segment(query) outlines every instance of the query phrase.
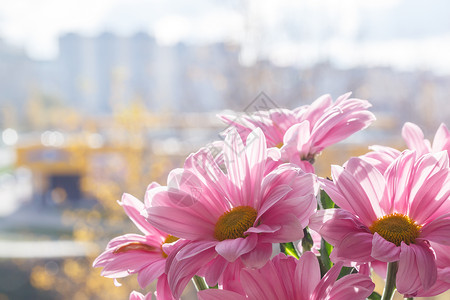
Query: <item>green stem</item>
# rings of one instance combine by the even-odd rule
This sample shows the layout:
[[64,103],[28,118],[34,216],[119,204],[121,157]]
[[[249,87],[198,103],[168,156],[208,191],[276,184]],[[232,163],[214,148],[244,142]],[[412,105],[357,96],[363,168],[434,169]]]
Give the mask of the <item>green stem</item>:
[[198,292],[199,291],[208,289],[208,287],[206,283],[204,278],[196,275],[192,278],[192,280]]
[[299,259],[299,256],[297,252],[293,243],[291,242],[287,243],[280,243],[280,251],[289,256],[292,256],[298,259]]
[[396,281],[396,275],[398,267],[398,262],[389,262],[387,266],[387,269],[386,282],[381,300],[389,300],[393,299],[393,297],[396,287],[395,285]]
[[414,300],[414,297],[407,297],[409,298],[404,298],[407,300]]

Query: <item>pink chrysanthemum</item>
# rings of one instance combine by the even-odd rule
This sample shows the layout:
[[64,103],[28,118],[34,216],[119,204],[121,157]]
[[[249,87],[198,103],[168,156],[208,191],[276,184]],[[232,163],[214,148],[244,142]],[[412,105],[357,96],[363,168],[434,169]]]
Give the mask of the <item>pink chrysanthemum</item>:
[[320,269],[318,261],[315,255],[310,252],[305,252],[298,261],[292,257],[287,257],[283,254],[279,254],[270,261],[263,267],[259,269],[243,269],[241,272],[241,280],[244,292],[243,294],[225,290],[207,290],[199,292],[198,295],[200,300],[225,300],[232,299],[239,300],[243,299],[256,300],[290,299],[295,300],[324,300],[328,299],[339,300],[346,300],[350,299],[354,300],[365,299],[372,293],[375,285],[368,276],[360,274],[350,274],[336,281],[342,267],[342,263],[335,264],[325,275],[321,280],[320,275]]
[[[442,151],[446,151],[450,155],[450,132],[444,123],[440,125],[434,137],[432,145],[429,140],[424,138],[424,135],[421,129],[415,124],[408,122],[406,122],[402,128],[402,137],[410,150],[415,150],[419,157],[420,156],[429,153],[436,153]],[[376,145],[369,148],[374,151],[372,151],[360,157],[376,166],[379,171],[383,173],[392,161],[402,153],[398,150],[390,147]]]
[[160,187],[149,193],[148,206],[148,221],[156,227],[175,236],[192,241],[175,254],[168,257],[168,276],[169,284],[175,296],[179,296],[185,286],[192,276],[198,273],[201,268],[209,264],[207,280],[209,285],[216,285],[226,268],[235,263],[253,267],[260,267],[268,261],[272,253],[272,243],[291,242],[303,237],[302,229],[306,227],[316,207],[317,182],[314,175],[305,173],[292,164],[284,164],[267,174],[265,170],[267,155],[266,141],[261,129],[255,129],[249,137],[245,146],[236,132],[230,132],[224,142],[224,171],[217,165],[209,151],[204,149],[188,157],[183,168],[171,171],[168,181],[168,187]]
[[341,209],[336,209],[320,211],[312,217],[310,227],[318,232],[331,244],[335,247],[332,253],[332,259],[339,261],[364,263],[373,261],[390,262],[398,261],[398,270],[396,284],[398,291],[405,295],[415,295],[420,290],[427,290],[435,284],[437,277],[436,259],[430,242],[446,245],[450,243],[450,217],[447,204],[449,200],[450,190],[449,158],[445,152],[425,155],[417,159],[415,152],[405,151],[391,164],[383,175],[374,166],[359,158],[351,158],[344,168],[332,165],[333,182],[326,180],[324,189]]
[[254,128],[261,128],[266,136],[268,147],[278,147],[282,149],[282,161],[295,163],[309,172],[315,170],[308,164],[313,162],[316,154],[320,153],[323,149],[348,137],[352,134],[369,126],[375,119],[374,115],[367,110],[371,105],[368,101],[348,97],[352,93],[348,93],[339,97],[334,104],[330,95],[325,95],[317,99],[310,105],[302,106],[293,110],[283,109],[274,109],[267,111],[261,111],[253,114],[240,117],[235,117],[223,115],[219,116],[225,122],[238,130],[244,141]]
[[[117,237],[111,240],[108,244],[105,251],[96,258],[93,264],[94,267],[103,267],[101,274],[103,276],[116,279],[125,277],[131,274],[138,274],[137,279],[140,286],[144,288],[157,278],[157,299],[171,299],[173,298],[167,284],[167,278],[165,271],[166,258],[170,252],[166,246],[170,245],[178,239],[159,230],[150,225],[141,214],[144,209],[144,204],[134,197],[128,194],[123,194],[122,201],[118,203],[123,207],[126,213],[133,222],[145,235],[132,234],[128,234]],[[157,186],[153,184],[149,188],[151,189]]]

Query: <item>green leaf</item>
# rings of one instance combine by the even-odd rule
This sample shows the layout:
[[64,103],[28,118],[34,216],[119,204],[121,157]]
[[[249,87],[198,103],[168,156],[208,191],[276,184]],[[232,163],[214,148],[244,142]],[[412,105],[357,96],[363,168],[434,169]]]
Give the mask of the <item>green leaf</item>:
[[292,256],[298,259],[299,259],[299,256],[296,249],[295,248],[294,244],[291,242],[287,243],[280,243],[280,248],[281,252],[287,255],[288,256]]
[[341,271],[338,277],[338,279],[339,279],[345,276],[350,274],[357,273],[357,272],[356,268],[352,267],[344,267],[346,266],[342,267]]
[[303,253],[311,250],[314,244],[311,236],[307,227],[303,229],[304,236],[301,243],[302,243]]
[[335,206],[335,204],[331,199],[327,193],[323,190],[321,190],[320,193],[320,200],[321,204],[324,209],[334,208]]
[[381,300],[381,295],[378,293],[377,292],[373,292],[368,298],[370,300]]
[[320,253],[319,261],[321,270],[322,277],[333,265],[329,257],[333,248],[333,247],[322,238],[321,241],[321,247],[319,251]]

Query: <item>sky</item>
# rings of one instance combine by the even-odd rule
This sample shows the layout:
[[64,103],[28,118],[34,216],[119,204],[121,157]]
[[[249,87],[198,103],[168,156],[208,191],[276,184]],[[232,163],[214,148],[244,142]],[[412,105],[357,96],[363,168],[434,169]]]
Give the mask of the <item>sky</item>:
[[62,33],[77,32],[91,37],[104,31],[111,31],[123,35],[129,35],[140,30],[154,35],[159,43],[169,45],[182,41],[188,43],[207,43],[224,40],[238,43],[242,46],[241,59],[244,63],[251,63],[259,58],[267,58],[280,65],[307,65],[323,60],[328,60],[343,68],[361,65],[388,65],[403,69],[431,69],[439,72],[450,73],[450,59],[446,58],[450,50],[450,3],[446,0],[386,0],[370,1],[348,0],[283,0],[273,1],[249,0],[243,1],[191,0],[15,0],[0,0],[0,37],[7,42],[24,49],[34,59],[52,59],[58,55],[57,39]]

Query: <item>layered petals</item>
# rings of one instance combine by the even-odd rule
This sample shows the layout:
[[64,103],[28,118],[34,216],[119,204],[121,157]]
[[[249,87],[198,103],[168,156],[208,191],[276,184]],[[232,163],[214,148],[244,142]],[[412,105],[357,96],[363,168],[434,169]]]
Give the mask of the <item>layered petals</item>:
[[297,164],[304,170],[308,172],[314,172],[312,165],[315,155],[319,154],[323,149],[348,137],[354,133],[367,127],[376,119],[368,109],[371,105],[368,101],[353,98],[349,98],[351,93],[347,93],[339,97],[334,104],[329,94],[320,97],[310,105],[299,107],[293,110],[281,109],[273,109],[266,111],[260,111],[253,114],[235,117],[223,115],[219,116],[223,121],[238,131],[244,141],[255,128],[261,128],[265,135],[268,147],[281,147],[282,161]]
[[299,260],[280,254],[276,256],[264,266],[259,269],[243,269],[241,272],[241,278],[243,289],[243,293],[237,293],[226,290],[209,290],[198,292],[199,299],[209,300],[216,299],[240,299],[261,300],[284,299],[302,300],[349,299],[364,299],[370,295],[374,289],[374,285],[367,275],[357,274],[348,275],[337,281],[336,280],[343,264],[336,265],[320,279],[320,269],[318,261],[315,255],[311,252],[305,252]]
[[[115,238],[108,243],[106,250],[95,259],[93,265],[95,267],[103,267],[101,275],[107,277],[115,279],[125,277],[131,274],[137,274],[137,280],[140,286],[144,288],[158,278],[158,286],[167,286],[167,278],[165,274],[166,261],[167,253],[162,249],[166,242],[173,242],[168,240],[168,234],[154,227],[148,223],[145,217],[141,214],[144,209],[144,204],[139,200],[128,194],[124,194],[119,204],[124,208],[125,212],[133,222],[145,235],[131,234],[123,235]],[[151,293],[144,296],[137,292],[132,292],[129,299],[151,299]],[[163,292],[160,287],[158,292],[165,298],[157,297],[157,299],[174,299],[170,291],[166,289]],[[151,184],[150,189],[159,188],[159,185]],[[176,245],[174,245],[170,251],[176,252]],[[174,244],[178,243],[175,238]]]
[[147,221],[157,228],[172,235],[190,241],[173,256],[169,255],[166,270],[170,287],[176,296],[180,294],[191,277],[197,274],[208,274],[211,267],[211,275],[207,275],[208,283],[214,285],[225,279],[220,272],[237,267],[261,267],[269,260],[272,253],[272,243],[292,242],[303,237],[303,229],[308,225],[310,216],[316,211],[316,196],[319,190],[319,185],[315,174],[305,173],[294,164],[280,164],[275,167],[271,165],[265,137],[261,129],[257,128],[248,134],[245,144],[236,130],[230,130],[223,144],[223,165],[219,166],[207,149],[202,149],[188,158],[183,169],[176,169],[169,174],[167,187],[154,186],[154,190],[148,193],[148,204],[146,211]]
[[[450,245],[450,216],[448,212],[450,191],[448,155],[444,152],[427,153],[419,157],[416,152],[407,150],[394,159],[382,173],[365,158],[352,158],[346,163],[345,168],[334,166],[332,170],[333,181],[321,180],[324,189],[340,209],[320,211],[311,217],[310,227],[319,232],[326,241],[335,246],[330,257],[335,262],[342,261],[346,264],[357,263],[372,263],[374,267],[389,262],[398,262],[397,285],[398,291],[407,296],[431,293],[442,289],[447,284],[437,275],[447,272],[447,268],[437,268],[438,263],[433,246],[440,247]],[[417,139],[418,133],[414,131]]]

